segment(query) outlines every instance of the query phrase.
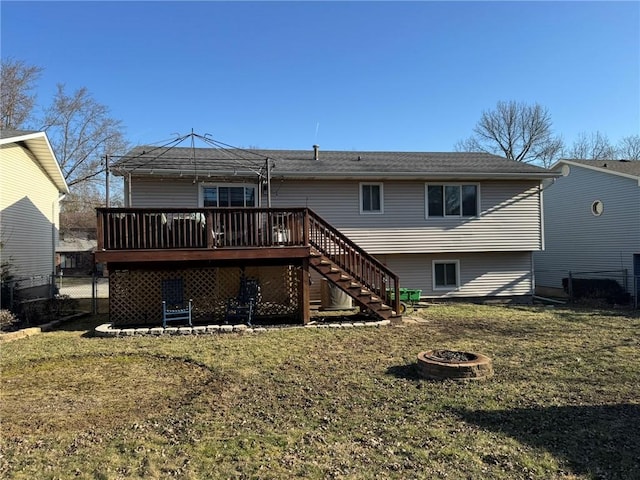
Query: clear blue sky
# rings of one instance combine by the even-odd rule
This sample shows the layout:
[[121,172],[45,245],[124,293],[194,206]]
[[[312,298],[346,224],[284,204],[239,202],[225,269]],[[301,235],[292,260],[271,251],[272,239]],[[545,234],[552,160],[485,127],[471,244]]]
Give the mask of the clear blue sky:
[[317,142],[322,149],[424,151],[452,151],[457,140],[468,137],[484,109],[493,109],[499,99],[538,103],[548,108],[556,131],[570,144],[580,132],[604,132],[614,144],[623,136],[640,133],[640,2],[150,2],[15,2],[1,1],[1,55],[44,67],[38,90],[39,103],[48,103],[58,82],[66,84],[69,90],[84,86],[126,126],[128,139],[134,144],[151,143],[194,131],[234,146],[309,150]]

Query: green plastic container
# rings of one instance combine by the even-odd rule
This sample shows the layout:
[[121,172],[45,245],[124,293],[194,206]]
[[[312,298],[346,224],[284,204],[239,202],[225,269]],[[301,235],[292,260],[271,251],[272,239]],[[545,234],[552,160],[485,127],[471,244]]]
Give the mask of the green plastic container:
[[[400,288],[400,300],[406,302],[419,302],[421,294],[421,290],[404,288]],[[388,292],[390,299],[393,300],[395,299],[395,292],[389,288]]]

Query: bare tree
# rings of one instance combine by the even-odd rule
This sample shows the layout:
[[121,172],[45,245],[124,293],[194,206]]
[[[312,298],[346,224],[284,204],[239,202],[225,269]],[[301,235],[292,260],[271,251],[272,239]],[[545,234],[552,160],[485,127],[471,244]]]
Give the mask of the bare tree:
[[9,129],[20,129],[25,127],[25,123],[31,118],[32,113],[35,103],[36,95],[32,93],[36,82],[40,76],[42,68],[27,64],[23,61],[11,59],[1,60],[0,67],[0,128]]
[[610,160],[616,158],[616,149],[610,142],[606,135],[598,131],[594,133],[588,134],[583,132],[579,134],[578,138],[573,142],[572,147],[563,156],[570,158],[592,160]]
[[495,110],[483,111],[481,118],[474,128],[472,136],[457,143],[455,148],[459,151],[479,151],[502,155],[511,160],[528,163],[537,163],[548,167],[561,151],[563,142],[561,138],[553,136],[551,119],[547,109],[537,104],[529,105],[512,101],[507,102],[501,101],[496,104]]
[[63,84],[59,84],[57,92],[51,105],[46,111],[42,129],[46,131],[59,162],[64,176],[70,187],[88,181],[95,180],[105,170],[104,157],[124,152],[127,147],[121,122],[112,118],[107,107],[97,102],[84,87],[68,95]]
[[103,195],[97,187],[89,182],[83,182],[75,187],[61,202],[61,212],[60,217],[61,233],[65,233],[70,230],[95,228],[96,222],[96,217],[95,208],[103,206]]
[[[65,234],[69,231],[76,229],[86,230],[95,229],[96,225],[96,214],[95,207],[104,207],[104,193],[101,185],[96,185],[91,182],[84,182],[76,185],[72,191],[61,201],[61,210],[60,217],[61,233]],[[119,194],[111,198],[111,206],[123,206],[122,194]]]
[[618,144],[618,158],[626,160],[631,160],[640,161],[640,135],[629,135],[631,136],[623,137]]

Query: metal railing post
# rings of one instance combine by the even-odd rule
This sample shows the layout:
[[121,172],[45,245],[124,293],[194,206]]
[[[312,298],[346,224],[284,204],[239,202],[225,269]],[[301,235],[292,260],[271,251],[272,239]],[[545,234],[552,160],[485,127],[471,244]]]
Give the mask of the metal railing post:
[[95,270],[92,274],[92,312],[95,316],[98,312],[97,303],[97,276],[95,272]]
[[568,292],[569,298],[572,302],[573,300],[573,278],[572,273],[570,270],[568,273]]

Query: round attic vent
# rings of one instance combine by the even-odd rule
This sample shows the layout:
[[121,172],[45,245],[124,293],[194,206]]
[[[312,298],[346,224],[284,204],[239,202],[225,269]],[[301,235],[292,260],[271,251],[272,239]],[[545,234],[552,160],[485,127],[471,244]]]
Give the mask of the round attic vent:
[[602,215],[604,208],[603,203],[599,200],[595,200],[597,201],[594,201],[591,207],[591,211],[594,216],[598,216]]

